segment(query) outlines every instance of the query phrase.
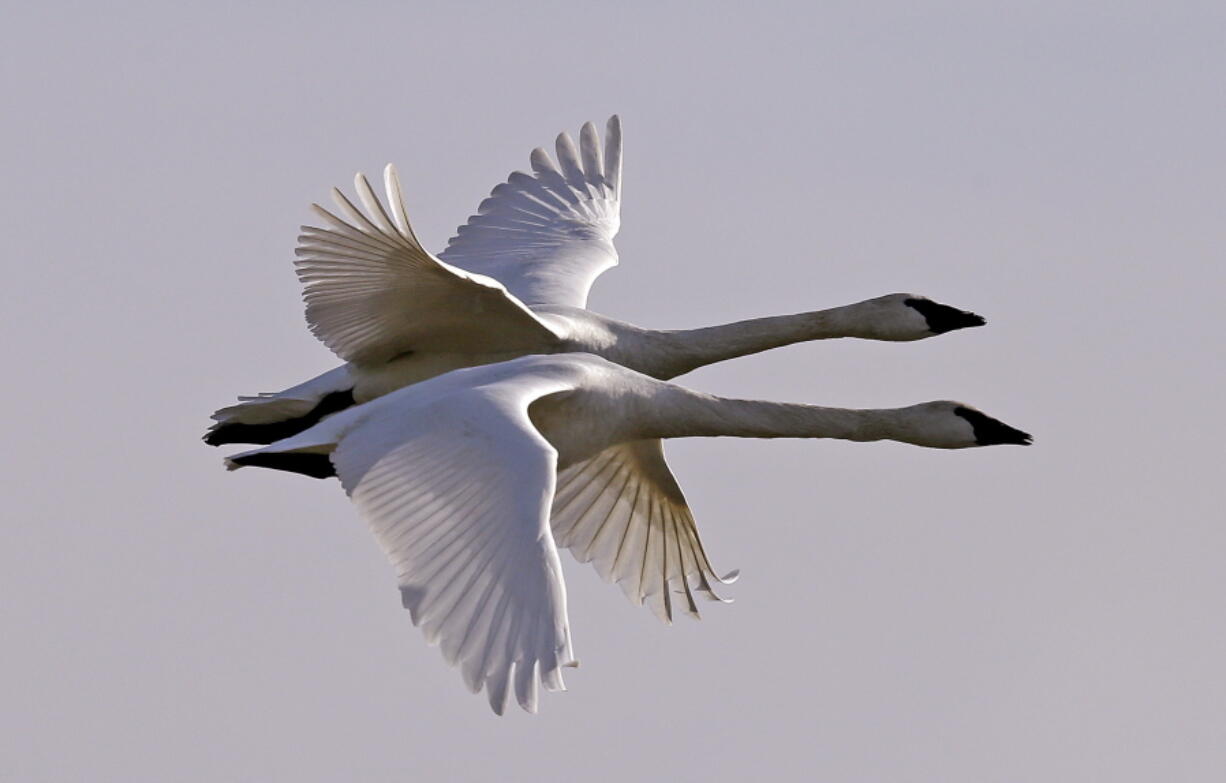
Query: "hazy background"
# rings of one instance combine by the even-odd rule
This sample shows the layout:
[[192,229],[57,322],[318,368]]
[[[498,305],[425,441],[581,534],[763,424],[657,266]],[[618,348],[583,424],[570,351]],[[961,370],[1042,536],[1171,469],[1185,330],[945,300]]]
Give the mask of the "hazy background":
[[[15,781],[417,781],[444,780],[1219,781],[1226,772],[1226,533],[1222,512],[1226,14],[1221,3],[834,3],[228,4],[6,4],[0,42],[3,252],[3,544],[0,549],[0,780]],[[945,453],[886,443],[694,441],[668,447],[718,568],[742,568],[734,603],[668,629],[565,554],[575,647],[584,664],[535,716],[493,717],[410,624],[382,555],[336,484],[254,469],[230,475],[200,438],[210,412],[239,394],[283,388],[336,364],[304,327],[291,261],[297,227],[332,186],[397,161],[419,233],[434,249],[534,147],[618,111],[626,137],[622,264],[594,287],[593,309],[647,326],[679,327],[833,306],[899,290],[921,293],[987,315],[989,326],[915,344],[808,344],[699,371],[682,381],[709,392],[862,407],[961,398],[1035,434],[1036,446]]]

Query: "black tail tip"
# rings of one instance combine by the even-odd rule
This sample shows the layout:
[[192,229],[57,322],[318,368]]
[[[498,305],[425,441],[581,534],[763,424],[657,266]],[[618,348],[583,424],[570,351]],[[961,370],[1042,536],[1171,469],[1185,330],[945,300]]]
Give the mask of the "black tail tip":
[[297,433],[283,421],[272,424],[251,425],[240,423],[219,423],[210,428],[202,437],[203,442],[213,447],[234,444],[248,444],[267,445],[280,439]]
[[355,401],[351,389],[328,393],[322,397],[312,410],[301,416],[277,421],[255,424],[230,421],[215,423],[202,438],[205,443],[212,446],[231,444],[249,444],[266,445],[297,434],[313,426],[327,416],[354,405]]
[[226,459],[227,465],[230,470],[245,466],[262,467],[296,473],[314,478],[323,479],[336,476],[335,469],[328,454],[302,452],[257,452]]

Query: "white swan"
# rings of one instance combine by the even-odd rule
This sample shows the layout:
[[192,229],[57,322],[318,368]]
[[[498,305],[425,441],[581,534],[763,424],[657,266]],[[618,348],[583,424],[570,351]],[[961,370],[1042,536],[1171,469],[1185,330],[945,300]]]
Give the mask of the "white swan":
[[604,150],[591,123],[583,125],[578,148],[565,132],[556,139],[557,164],[539,147],[531,156],[532,175],[516,172],[497,187],[437,257],[422,248],[409,223],[395,169],[385,169],[388,209],[381,204],[363,175],[356,176],[356,190],[368,214],[364,214],[336,189],[332,192],[343,218],[313,205],[329,228],[305,226],[299,239],[297,272],[305,287],[306,315],[311,331],[348,364],[281,392],[240,399],[240,404],[218,410],[205,440],[210,444],[271,442],[298,432],[337,410],[448,371],[529,354],[590,352],[659,379],[669,379],[704,365],[797,342],[844,337],[906,342],[985,323],[980,316],[909,294],[893,294],[834,309],[679,331],[646,330],[586,311],[587,292],[598,275],[618,262],[613,240],[619,228],[622,147],[620,123],[616,115],[608,121]]
[[[855,441],[894,440],[938,449],[1009,443],[1029,444],[1030,436],[957,402],[933,402],[892,410],[852,410],[718,398],[659,381],[591,355],[533,356],[452,372],[345,410],[293,437],[229,458],[229,467],[262,466],[320,476],[337,475],[396,568],[404,604],[431,644],[436,643],[474,692],[485,687],[492,709],[501,714],[512,682],[517,702],[530,713],[537,708],[537,680],[550,690],[563,688],[560,666],[574,665],[557,545],[571,548],[581,560],[593,560],[604,575],[617,579],[638,602],[651,598],[662,616],[670,616],[673,591],[683,596],[686,610],[696,614],[695,591],[711,594],[709,580],[717,578],[704,554],[680,489],[664,467],[658,439],[693,436],[836,438]],[[662,489],[643,491],[642,473],[625,467],[639,458],[661,470]]]

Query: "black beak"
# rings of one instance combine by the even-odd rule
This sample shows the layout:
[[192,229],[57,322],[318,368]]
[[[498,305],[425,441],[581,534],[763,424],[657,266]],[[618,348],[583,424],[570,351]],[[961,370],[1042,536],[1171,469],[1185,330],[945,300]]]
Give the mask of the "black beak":
[[1033,441],[1032,436],[1022,431],[1009,426],[978,411],[963,407],[959,407],[953,412],[969,422],[973,428],[977,444],[981,446],[994,445],[1031,445]]
[[935,302],[927,299],[910,298],[905,300],[905,304],[917,310],[925,319],[930,330],[935,334],[941,334],[959,329],[986,325],[986,320],[980,315]]

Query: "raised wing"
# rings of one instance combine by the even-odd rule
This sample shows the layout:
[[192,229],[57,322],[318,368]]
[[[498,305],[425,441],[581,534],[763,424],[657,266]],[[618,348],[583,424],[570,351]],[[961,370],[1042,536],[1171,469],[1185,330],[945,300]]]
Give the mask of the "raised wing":
[[578,560],[592,563],[603,579],[619,583],[628,597],[638,605],[647,601],[658,617],[671,623],[673,590],[685,597],[684,611],[697,618],[696,592],[718,601],[710,582],[727,583],[735,579],[736,571],[721,578],[715,573],[700,541],[695,522],[681,490],[664,459],[661,441],[653,438],[611,446],[595,456],[560,471],[550,520],[557,545],[569,548]]
[[540,352],[554,344],[558,336],[497,280],[456,268],[427,252],[413,233],[407,217],[396,172],[390,165],[384,173],[391,218],[362,174],[355,176],[355,188],[369,215],[364,215],[336,188],[332,195],[344,218],[313,204],[313,209],[330,227],[303,226],[297,250],[296,270],[303,285],[307,321],[312,332],[341,358],[357,363],[379,363],[413,350],[472,352]]
[[565,305],[584,308],[593,281],[605,270],[617,264],[618,257],[612,241],[620,226],[620,203],[622,146],[620,120],[616,115],[608,120],[603,155],[595,127],[589,122],[582,127],[578,150],[570,136],[563,132],[556,140],[557,165],[541,147],[531,152],[532,175],[516,171],[480,204],[477,214],[469,218],[439,257],[461,268],[500,280],[512,294],[529,305]]

